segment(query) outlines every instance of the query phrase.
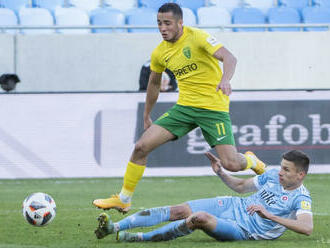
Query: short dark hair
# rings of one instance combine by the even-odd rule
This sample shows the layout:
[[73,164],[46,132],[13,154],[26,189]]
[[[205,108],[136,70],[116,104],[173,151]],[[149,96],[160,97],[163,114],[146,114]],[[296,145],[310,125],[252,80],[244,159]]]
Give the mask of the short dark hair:
[[182,9],[181,8],[178,4],[174,3],[165,3],[159,8],[158,13],[161,13],[172,12],[174,17],[175,16],[178,19],[182,19],[183,17]]
[[307,174],[308,172],[310,160],[308,156],[303,152],[298,150],[290,150],[282,155],[282,158],[289,161],[294,163],[298,171],[303,171]]

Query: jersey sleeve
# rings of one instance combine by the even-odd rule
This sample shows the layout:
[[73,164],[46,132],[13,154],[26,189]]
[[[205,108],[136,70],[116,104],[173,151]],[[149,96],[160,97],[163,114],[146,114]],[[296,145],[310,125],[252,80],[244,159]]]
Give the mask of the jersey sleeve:
[[200,32],[197,32],[195,37],[197,42],[198,42],[200,47],[206,50],[209,54],[213,55],[219,48],[223,47],[223,45],[213,36],[212,36],[204,31],[200,30]]
[[274,176],[278,174],[278,171],[274,169],[272,170],[268,170],[264,173],[260,175],[255,176],[254,179],[254,183],[256,187],[258,190],[269,180],[273,180]]
[[293,203],[293,210],[295,210],[297,215],[305,213],[312,214],[312,202],[311,198],[305,195],[300,195]]
[[157,73],[162,73],[165,69],[165,65],[161,64],[161,62],[158,49],[157,47],[152,53],[151,57],[151,61],[150,66],[151,71],[153,71]]

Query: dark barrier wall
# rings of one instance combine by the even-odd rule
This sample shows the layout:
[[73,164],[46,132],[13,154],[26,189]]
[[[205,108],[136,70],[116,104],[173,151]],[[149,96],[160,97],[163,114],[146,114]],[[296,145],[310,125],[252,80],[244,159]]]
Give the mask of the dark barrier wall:
[[[281,154],[290,149],[299,149],[310,155],[313,164],[328,164],[330,160],[330,100],[296,100],[286,101],[237,101],[231,102],[231,116],[237,149],[243,153],[248,150],[255,152],[262,160],[271,165],[279,165],[281,158]],[[148,161],[148,166],[152,167],[185,166],[209,166],[207,159],[202,154],[211,149],[205,141],[199,128],[191,132],[181,139],[168,143],[158,148],[150,154]],[[174,104],[174,102],[163,102],[155,104],[152,114],[152,119],[155,120]],[[138,107],[136,137],[136,141],[143,131],[143,117],[144,103],[139,103]]]

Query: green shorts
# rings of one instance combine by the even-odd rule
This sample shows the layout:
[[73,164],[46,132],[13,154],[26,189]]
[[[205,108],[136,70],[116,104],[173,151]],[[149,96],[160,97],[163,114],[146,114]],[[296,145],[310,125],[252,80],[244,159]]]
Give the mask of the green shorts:
[[197,127],[201,128],[203,136],[210,146],[213,147],[216,145],[223,144],[235,145],[235,141],[232,132],[231,122],[229,113],[226,112],[216,111],[186,106],[178,105],[176,104],[154,122],[154,123],[166,129],[179,138],[185,135],[189,132]]

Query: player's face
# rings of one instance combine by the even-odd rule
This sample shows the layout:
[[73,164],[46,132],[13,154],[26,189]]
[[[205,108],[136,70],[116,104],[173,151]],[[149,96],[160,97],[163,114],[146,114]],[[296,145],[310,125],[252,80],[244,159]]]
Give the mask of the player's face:
[[181,36],[183,31],[183,23],[181,19],[177,19],[173,14],[172,12],[167,12],[163,13],[158,13],[157,17],[158,27],[160,32],[162,36],[165,41],[174,42],[178,40]]
[[305,172],[299,171],[297,170],[294,163],[290,161],[283,159],[282,160],[281,165],[281,169],[279,173],[279,180],[281,185],[287,190],[292,190],[300,186],[304,177]]

